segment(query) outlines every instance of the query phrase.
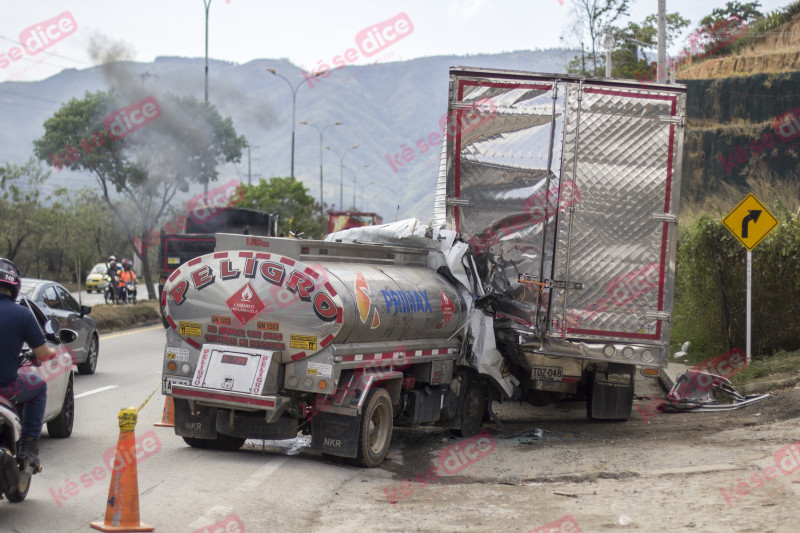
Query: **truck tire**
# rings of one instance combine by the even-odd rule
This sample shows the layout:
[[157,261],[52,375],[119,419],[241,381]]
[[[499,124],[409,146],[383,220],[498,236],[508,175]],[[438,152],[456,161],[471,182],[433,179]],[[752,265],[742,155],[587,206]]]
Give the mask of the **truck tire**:
[[235,451],[241,448],[245,442],[246,439],[242,437],[234,437],[222,434],[218,434],[215,439],[203,439],[199,438],[183,437],[183,439],[190,447],[198,449],[212,449],[226,451]]
[[478,433],[483,420],[486,407],[484,390],[481,380],[476,372],[470,370],[463,373],[462,381],[461,408],[460,414],[459,427],[451,429],[451,433],[457,436],[464,437],[469,437]]
[[388,392],[380,387],[375,387],[369,392],[361,418],[357,456],[355,461],[358,465],[372,468],[380,465],[388,452],[392,434],[393,420],[393,413],[391,399]]

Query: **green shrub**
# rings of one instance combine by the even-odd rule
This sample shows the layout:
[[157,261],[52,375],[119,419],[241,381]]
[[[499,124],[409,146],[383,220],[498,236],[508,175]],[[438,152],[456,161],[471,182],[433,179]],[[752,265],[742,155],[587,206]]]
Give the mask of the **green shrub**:
[[[746,341],[746,249],[718,219],[704,214],[692,224],[679,229],[676,282],[672,338],[674,347],[686,340],[692,341],[693,347],[690,352],[693,362],[717,355],[737,346],[744,348]],[[754,357],[765,356],[779,349],[792,350],[800,348],[800,229],[800,225],[788,209],[777,203],[770,208],[781,223],[753,250],[752,293],[752,352]]]

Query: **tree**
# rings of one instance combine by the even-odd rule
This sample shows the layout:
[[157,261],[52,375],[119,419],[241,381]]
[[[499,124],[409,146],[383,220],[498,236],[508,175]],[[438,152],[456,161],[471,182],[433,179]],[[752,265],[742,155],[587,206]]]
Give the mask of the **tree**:
[[21,256],[24,244],[37,242],[45,228],[38,217],[41,206],[41,187],[50,176],[35,159],[31,159],[21,167],[11,162],[0,168],[0,243],[3,257],[21,263],[17,265],[24,273],[28,267],[28,257]]
[[[98,182],[103,200],[126,229],[126,238],[142,262],[145,280],[149,293],[155,294],[148,258],[148,247],[134,247],[134,237],[142,242],[159,221],[176,193],[188,190],[190,183],[206,183],[217,180],[217,166],[227,162],[239,162],[246,143],[244,136],[237,136],[230,118],[222,118],[214,106],[200,103],[194,98],[164,94],[156,101],[152,95],[138,102],[125,101],[113,89],[108,92],[87,93],[83,100],[71,99],[44,123],[45,134],[34,142],[36,156],[57,168],[66,167],[72,170],[90,172]],[[130,210],[123,209],[121,199],[134,208]]]
[[[612,77],[642,79],[642,73],[651,70],[651,63],[646,56],[647,51],[654,52],[657,47],[658,30],[657,25],[658,18],[656,14],[650,14],[639,24],[630,21],[624,28],[614,28],[613,33],[618,47],[612,52]],[[691,21],[682,17],[677,13],[668,13],[666,17],[666,47],[670,48],[682,30],[690,25]],[[643,58],[639,58],[639,50],[641,49]]]
[[[593,75],[603,75],[598,68],[597,48],[604,36],[606,28],[611,27],[613,23],[622,17],[629,14],[630,0],[572,0],[573,10],[576,25],[581,29],[580,33],[584,34],[584,30],[588,30],[591,47],[590,57],[593,67],[592,71]],[[604,60],[600,60],[600,69],[602,69]],[[575,58],[579,61],[575,64],[580,64],[580,58]],[[577,62],[573,58],[573,63]]]
[[765,16],[758,10],[761,6],[760,1],[747,2],[742,3],[737,0],[727,2],[725,8],[714,8],[710,14],[700,20],[700,27],[711,27],[719,22],[736,18],[740,18],[742,23],[747,24]]
[[288,235],[290,231],[295,234],[304,233],[305,238],[321,238],[323,234],[323,216],[313,214],[320,210],[307,188],[293,177],[272,177],[268,182],[262,178],[258,184],[248,185],[242,184],[243,199],[238,206],[279,214],[278,232]]

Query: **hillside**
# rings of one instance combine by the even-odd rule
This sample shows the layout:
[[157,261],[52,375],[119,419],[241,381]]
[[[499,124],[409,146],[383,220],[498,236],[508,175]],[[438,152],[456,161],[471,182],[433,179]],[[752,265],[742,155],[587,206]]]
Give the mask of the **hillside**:
[[682,79],[703,79],[758,74],[792,72],[800,70],[800,14],[797,14],[788,22],[770,31],[762,32],[757,36],[753,38],[753,45],[736,54],[724,57],[712,58],[687,65],[677,75]]
[[[759,177],[785,179],[795,179],[800,175],[797,171],[800,160],[800,128],[794,133],[791,117],[800,117],[800,29],[800,16],[796,2],[786,11],[794,16],[770,14],[762,22],[751,25],[751,32],[734,44],[726,55],[688,62],[676,74],[678,81],[687,85],[687,128],[684,148],[682,196],[698,199],[727,185],[745,185],[748,179]],[[784,17],[786,22],[775,23]]]

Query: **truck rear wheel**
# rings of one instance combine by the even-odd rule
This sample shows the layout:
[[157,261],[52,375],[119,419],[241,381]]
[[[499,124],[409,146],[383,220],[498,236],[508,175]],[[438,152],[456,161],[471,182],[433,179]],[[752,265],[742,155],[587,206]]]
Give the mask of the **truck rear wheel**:
[[380,465],[387,454],[391,440],[393,421],[393,413],[391,399],[388,392],[384,388],[376,387],[369,392],[361,418],[356,464],[367,467],[376,467]]
[[234,437],[222,434],[218,434],[216,438],[212,439],[206,439],[187,437],[183,437],[183,440],[191,447],[199,449],[212,449],[228,451],[236,451],[242,447],[246,439],[242,437]]

